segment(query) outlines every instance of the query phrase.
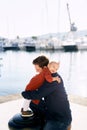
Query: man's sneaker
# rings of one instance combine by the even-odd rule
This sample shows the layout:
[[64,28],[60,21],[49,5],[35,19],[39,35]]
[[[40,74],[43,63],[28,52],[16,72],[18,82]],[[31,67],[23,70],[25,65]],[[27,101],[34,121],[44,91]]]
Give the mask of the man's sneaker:
[[30,110],[24,111],[22,107],[21,112],[22,116],[25,117],[30,117],[34,115],[35,114],[31,111]]

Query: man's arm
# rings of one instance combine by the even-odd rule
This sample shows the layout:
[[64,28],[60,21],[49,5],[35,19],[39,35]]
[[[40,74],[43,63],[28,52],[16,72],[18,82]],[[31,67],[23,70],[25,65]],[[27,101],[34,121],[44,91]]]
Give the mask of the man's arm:
[[58,83],[56,81],[51,83],[45,82],[44,83],[38,90],[30,91],[24,91],[22,92],[22,96],[26,99],[43,99],[41,98],[45,97],[54,91],[58,88]]

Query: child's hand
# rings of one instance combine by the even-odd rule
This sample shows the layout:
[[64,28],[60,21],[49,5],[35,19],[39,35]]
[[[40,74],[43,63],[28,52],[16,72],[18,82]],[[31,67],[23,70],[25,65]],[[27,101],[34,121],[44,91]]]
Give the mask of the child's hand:
[[60,83],[61,81],[61,80],[58,76],[57,78],[57,82]]

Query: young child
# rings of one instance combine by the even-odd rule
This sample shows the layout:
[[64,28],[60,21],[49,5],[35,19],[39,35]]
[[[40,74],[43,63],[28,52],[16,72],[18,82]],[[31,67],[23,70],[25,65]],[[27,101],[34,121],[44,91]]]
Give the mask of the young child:
[[[51,83],[51,82],[56,81],[59,83],[61,82],[59,77],[58,76],[56,77],[52,77],[51,75],[52,73],[56,73],[59,67],[59,64],[61,64],[54,61],[51,62],[47,65],[49,66],[45,66],[40,73],[33,77],[28,84],[25,89],[25,91],[30,91],[38,89],[43,83],[45,80]],[[23,107],[21,110],[21,112],[22,116],[27,117],[34,115],[33,114],[33,112],[28,110],[30,100],[26,100],[25,98],[24,102]],[[39,100],[33,100],[31,101],[37,105],[39,104]]]

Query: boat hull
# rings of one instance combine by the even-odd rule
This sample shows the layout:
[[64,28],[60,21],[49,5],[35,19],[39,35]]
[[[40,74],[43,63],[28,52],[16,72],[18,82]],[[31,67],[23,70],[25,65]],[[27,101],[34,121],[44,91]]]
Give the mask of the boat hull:
[[66,51],[78,51],[78,47],[75,45],[64,45],[64,47],[63,45],[64,51],[68,52]]
[[26,51],[35,51],[36,50],[35,46],[25,46]]
[[18,47],[3,47],[4,52],[5,51],[10,50],[20,50],[20,48]]

